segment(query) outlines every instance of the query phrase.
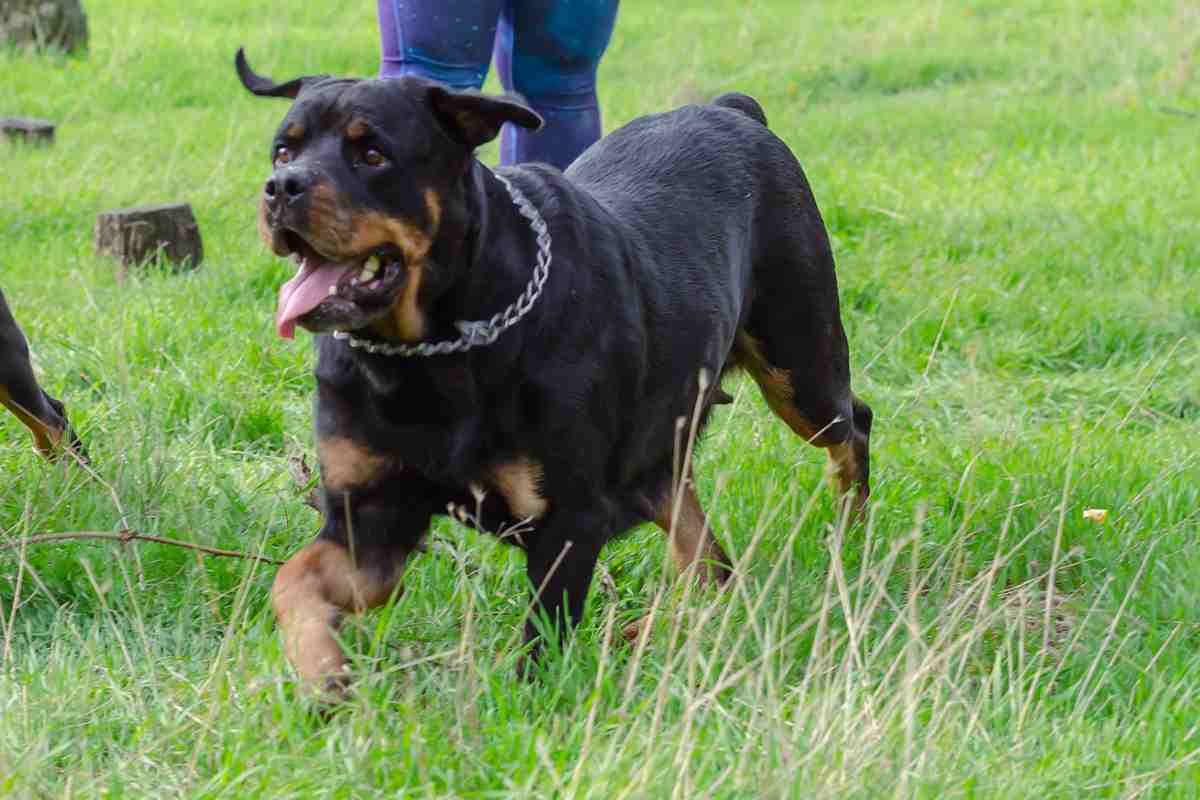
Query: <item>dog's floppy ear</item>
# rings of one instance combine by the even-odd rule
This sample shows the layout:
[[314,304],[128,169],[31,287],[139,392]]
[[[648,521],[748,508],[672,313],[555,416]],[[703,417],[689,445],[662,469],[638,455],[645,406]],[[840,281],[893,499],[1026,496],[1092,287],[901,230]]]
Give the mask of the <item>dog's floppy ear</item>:
[[283,83],[276,83],[269,77],[255,73],[250,67],[245,57],[243,48],[238,48],[235,58],[235,68],[244,87],[256,96],[290,98],[294,100],[306,85],[319,81],[327,79],[329,75],[318,75],[299,77]]
[[447,130],[454,138],[473,148],[492,140],[498,135],[503,124],[509,122],[528,129],[537,130],[543,126],[543,118],[518,99],[511,96],[491,96],[475,91],[458,91],[435,85],[430,91],[429,100],[432,108]]

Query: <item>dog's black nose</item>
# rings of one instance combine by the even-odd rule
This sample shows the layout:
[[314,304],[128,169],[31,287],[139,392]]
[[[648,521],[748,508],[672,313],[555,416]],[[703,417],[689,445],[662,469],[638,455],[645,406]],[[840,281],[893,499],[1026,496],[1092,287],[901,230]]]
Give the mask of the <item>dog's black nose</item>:
[[286,168],[277,172],[265,183],[264,194],[269,203],[276,204],[282,201],[291,204],[304,196],[312,185],[312,176],[306,171]]

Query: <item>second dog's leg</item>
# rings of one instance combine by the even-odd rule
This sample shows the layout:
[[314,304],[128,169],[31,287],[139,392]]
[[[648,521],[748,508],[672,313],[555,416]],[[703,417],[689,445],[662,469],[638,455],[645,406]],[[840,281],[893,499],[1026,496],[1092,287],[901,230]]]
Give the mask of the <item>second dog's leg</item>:
[[[30,361],[28,345],[3,296],[0,292],[0,403],[11,411],[32,433],[36,449],[45,456],[54,456],[65,435],[67,445],[75,447],[77,441],[69,432],[62,405],[41,390],[36,380]],[[82,455],[82,447],[76,448]]]
[[[25,386],[10,387],[0,383],[0,403],[9,409],[30,431],[33,436],[35,448],[45,456],[50,457],[54,454],[65,432],[65,423],[60,420],[53,420],[57,416],[35,385],[36,395],[25,390]],[[41,417],[50,417],[49,421]]]

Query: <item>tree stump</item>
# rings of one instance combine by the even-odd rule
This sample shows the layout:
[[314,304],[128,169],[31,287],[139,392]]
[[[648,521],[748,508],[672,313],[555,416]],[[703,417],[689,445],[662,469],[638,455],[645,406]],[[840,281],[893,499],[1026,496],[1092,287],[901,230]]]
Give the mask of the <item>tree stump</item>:
[[95,246],[98,254],[111,256],[123,264],[120,274],[124,276],[124,266],[139,266],[161,254],[163,259],[183,269],[195,268],[202,261],[203,251],[200,233],[190,206],[186,204],[169,204],[165,205],[150,205],[107,211],[98,215],[95,228]]
[[53,142],[55,133],[55,126],[52,122],[40,119],[19,117],[0,117],[0,133],[10,139],[34,143],[49,144]]
[[0,45],[10,45],[41,50],[49,48],[57,48],[67,52],[86,49],[88,42],[88,27],[81,0],[3,0],[0,4]]

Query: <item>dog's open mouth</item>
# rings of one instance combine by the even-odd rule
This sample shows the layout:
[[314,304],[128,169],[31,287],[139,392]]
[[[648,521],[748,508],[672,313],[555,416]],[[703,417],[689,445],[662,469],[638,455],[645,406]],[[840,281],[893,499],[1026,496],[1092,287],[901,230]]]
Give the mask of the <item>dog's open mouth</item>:
[[288,231],[283,234],[292,258],[299,268],[295,276],[280,287],[275,321],[277,333],[284,338],[293,338],[296,323],[313,332],[324,332],[335,329],[352,330],[363,327],[383,315],[391,306],[408,279],[403,260],[398,248],[384,246],[347,260],[334,260],[321,255],[298,234]]

